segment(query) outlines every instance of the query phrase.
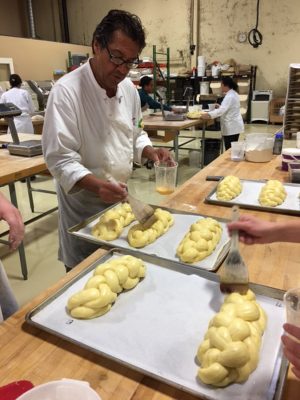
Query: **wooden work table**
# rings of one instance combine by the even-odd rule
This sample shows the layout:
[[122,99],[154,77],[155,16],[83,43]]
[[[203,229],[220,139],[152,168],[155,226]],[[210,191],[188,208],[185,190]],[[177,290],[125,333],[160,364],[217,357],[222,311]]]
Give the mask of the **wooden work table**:
[[[10,194],[10,199],[14,206],[18,208],[17,193],[16,194],[15,182],[21,179],[27,179],[33,175],[47,172],[47,167],[43,155],[41,155],[30,157],[11,155],[7,149],[0,149],[0,186],[8,185]],[[23,277],[26,279],[28,274],[24,246],[22,241],[18,249]],[[30,181],[27,183],[29,200],[32,211],[34,210],[34,206],[32,194],[35,189],[31,188]],[[57,206],[45,212],[40,214],[25,222],[27,224],[36,220],[56,210]],[[10,135],[0,135],[0,144],[1,142],[1,136],[12,136]],[[43,192],[51,193],[51,191],[45,191]],[[33,135],[38,138],[38,135]],[[2,237],[5,234],[1,234]]]
[[174,147],[175,159],[178,163],[178,156],[179,148],[189,143],[195,139],[190,137],[189,139],[183,143],[179,144],[179,139],[180,131],[192,127],[199,127],[202,129],[201,142],[202,140],[201,153],[201,168],[203,168],[204,158],[204,144],[206,128],[214,123],[213,120],[204,120],[200,118],[196,119],[187,119],[180,121],[168,121],[164,120],[161,113],[153,113],[155,114],[143,116],[143,121],[145,131],[155,131],[160,130],[174,134]]
[[[105,251],[99,249],[92,255],[50,289],[40,295],[0,326],[1,363],[0,385],[4,385],[12,381],[24,379],[30,380],[35,385],[62,378],[70,378],[88,381],[104,400],[196,400],[197,398],[123,366],[50,334],[39,330],[24,323],[25,314],[44,299],[53,293],[71,278],[96,260]],[[175,208],[213,216],[230,218],[230,208],[211,205],[202,203],[204,198],[217,183],[205,181],[206,175],[226,175],[231,174],[244,178],[258,179],[267,178],[277,178],[283,181],[287,181],[287,173],[279,170],[280,157],[276,157],[268,164],[255,164],[244,162],[235,163],[230,161],[230,154],[228,151],[184,184],[171,196],[165,200],[164,205]],[[286,243],[278,243],[269,245],[241,246],[242,255],[249,268],[251,281],[283,289],[300,286],[299,245]],[[289,372],[283,398],[285,400],[299,400],[300,382]],[[242,210],[269,220],[278,221],[295,219],[298,217],[263,212]]]
[[[43,155],[36,156],[32,157],[26,157],[10,155],[8,150],[4,149],[0,149],[0,186],[8,184],[29,176],[43,172],[47,171],[47,167]],[[38,138],[36,134],[36,138]],[[1,138],[0,141],[1,144]]]

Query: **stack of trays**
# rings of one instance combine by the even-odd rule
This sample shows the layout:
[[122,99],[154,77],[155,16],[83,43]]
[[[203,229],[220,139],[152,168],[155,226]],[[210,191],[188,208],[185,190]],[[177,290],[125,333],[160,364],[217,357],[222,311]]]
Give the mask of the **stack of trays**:
[[298,132],[300,129],[300,64],[290,64],[289,73],[289,81],[284,120],[284,128],[285,138],[291,139],[294,133]]

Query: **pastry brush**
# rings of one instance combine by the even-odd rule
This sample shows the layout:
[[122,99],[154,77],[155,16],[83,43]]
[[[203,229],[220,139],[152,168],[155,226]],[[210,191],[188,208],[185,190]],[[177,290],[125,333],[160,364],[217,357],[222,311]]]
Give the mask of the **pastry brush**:
[[[151,225],[157,221],[157,217],[155,216],[155,212],[154,208],[147,204],[137,199],[133,196],[131,194],[127,193],[127,199],[131,207],[133,213],[135,217],[138,221],[143,227],[145,229],[149,228]],[[117,181],[111,176],[107,175],[107,179],[112,183],[118,185],[119,185]],[[128,187],[127,190],[128,192]]]
[[[239,292],[241,294],[245,294],[248,289],[249,278],[248,274],[248,270],[243,260],[239,251],[238,238],[238,230],[232,230],[231,244],[230,249],[220,274],[220,288],[223,293]],[[239,211],[238,206],[233,206],[232,211],[232,222],[237,221],[239,217]]]

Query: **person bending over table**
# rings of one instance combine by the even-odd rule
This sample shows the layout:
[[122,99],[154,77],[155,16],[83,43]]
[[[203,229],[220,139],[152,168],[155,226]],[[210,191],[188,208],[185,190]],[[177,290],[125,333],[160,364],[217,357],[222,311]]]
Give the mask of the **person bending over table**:
[[[249,215],[241,215],[239,220],[228,224],[229,234],[233,230],[239,230],[239,237],[240,241],[246,244],[263,244],[275,242],[289,242],[300,243],[300,221],[274,222],[264,221]],[[284,346],[284,354],[294,367],[292,369],[296,377],[300,378],[300,328],[288,323],[283,325],[285,332],[294,337],[298,342],[294,341],[290,336],[282,335],[282,342]]]
[[[140,98],[142,111],[143,110],[144,112],[147,108],[154,109],[161,109],[161,103],[160,103],[156,101],[149,95],[153,93],[154,88],[153,84],[153,80],[150,76],[145,76],[140,79],[140,84],[141,88],[139,89],[138,90]],[[167,105],[163,105],[164,110],[171,111],[172,111],[172,108]]]
[[[18,209],[16,208],[0,193],[0,220],[6,221],[9,226],[10,231],[9,236],[10,249],[15,250],[19,246],[23,239],[24,235],[24,226],[21,215]],[[18,305],[14,295],[10,286],[8,280],[5,270],[0,259],[0,322],[7,318],[18,310]]]
[[[61,78],[52,88],[48,101],[42,138],[43,152],[48,168],[56,180],[59,209],[59,258],[65,265],[67,270],[75,266],[99,247],[74,237],[67,233],[67,229],[104,209],[109,205],[123,200],[127,197],[126,182],[132,173],[133,161],[140,163],[142,158],[157,161],[170,159],[170,153],[165,149],[154,149],[146,133],[142,128],[142,118],[139,95],[133,83],[126,77],[130,69],[139,65],[139,55],[145,45],[145,34],[140,20],[137,16],[125,11],[111,10],[97,26],[93,35],[92,46],[93,56],[87,63]],[[108,177],[113,177],[119,184],[111,183]]]
[[238,86],[232,78],[228,77],[223,77],[221,80],[221,86],[222,92],[226,94],[221,104],[222,105],[215,104],[216,109],[206,113],[201,116],[202,119],[208,119],[220,117],[221,131],[224,143],[225,149],[228,150],[231,146],[232,142],[238,141],[240,133],[244,132],[244,123],[240,111],[240,103],[239,96],[237,92]]

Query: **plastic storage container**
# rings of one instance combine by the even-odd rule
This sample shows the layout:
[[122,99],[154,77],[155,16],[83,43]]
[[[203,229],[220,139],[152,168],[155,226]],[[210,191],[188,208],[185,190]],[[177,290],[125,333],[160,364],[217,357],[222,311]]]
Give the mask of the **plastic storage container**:
[[254,162],[269,162],[272,158],[273,154],[274,138],[266,134],[253,133],[246,135],[245,157],[247,161]]
[[300,160],[299,162],[291,161],[293,162],[289,162],[288,166],[290,182],[299,184],[300,182]]
[[290,162],[296,162],[300,161],[300,149],[296,148],[284,148],[282,151],[282,170],[287,171],[288,171],[288,166]]
[[44,384],[35,387],[17,398],[17,400],[80,400],[101,400],[97,393],[90,387],[88,382],[81,381],[69,379],[63,379],[59,381],[54,381]]

